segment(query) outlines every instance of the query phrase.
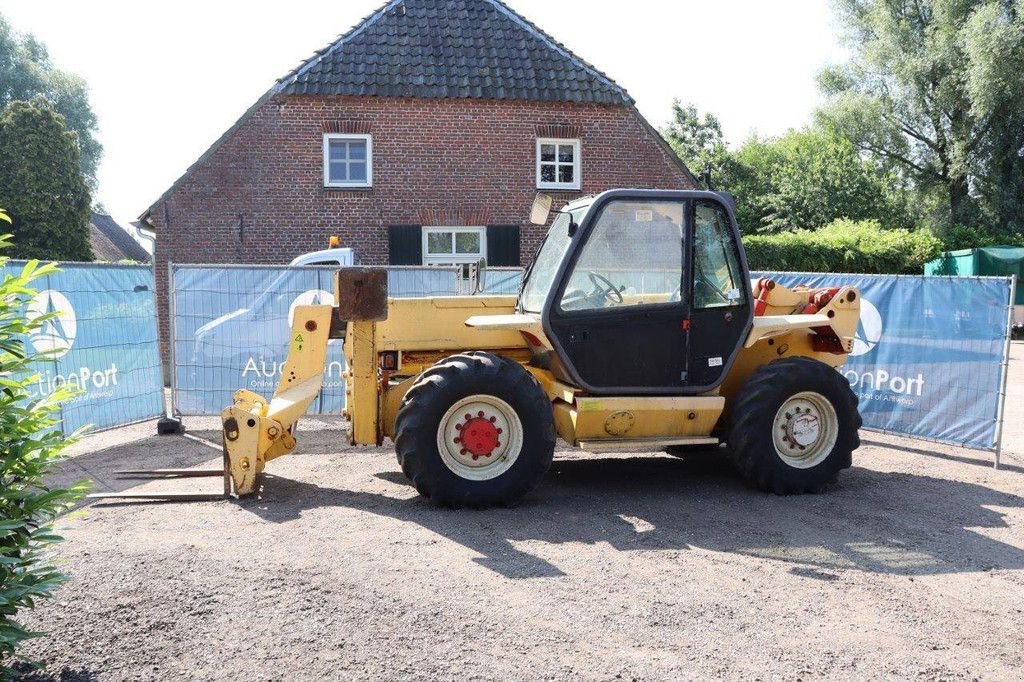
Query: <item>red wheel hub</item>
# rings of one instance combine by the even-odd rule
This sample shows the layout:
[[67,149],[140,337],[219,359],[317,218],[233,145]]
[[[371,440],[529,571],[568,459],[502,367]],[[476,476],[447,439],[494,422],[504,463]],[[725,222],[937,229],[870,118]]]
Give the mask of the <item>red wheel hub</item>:
[[484,411],[479,411],[476,416],[466,413],[463,424],[457,424],[456,428],[459,432],[459,436],[455,438],[455,442],[462,445],[462,454],[470,453],[475,460],[482,456],[489,457],[500,444],[499,437],[503,430],[495,426],[496,417],[485,415]]

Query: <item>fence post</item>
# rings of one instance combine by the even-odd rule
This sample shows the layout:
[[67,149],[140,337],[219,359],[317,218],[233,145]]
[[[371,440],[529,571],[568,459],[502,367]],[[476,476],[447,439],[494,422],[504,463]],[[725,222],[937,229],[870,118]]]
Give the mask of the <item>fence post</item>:
[[1005,408],[1013,324],[1013,317],[1017,280],[1017,274],[1012,274],[1010,278],[1010,286],[1007,310],[1007,321],[1005,333],[1005,342],[1001,372],[1002,372],[998,402],[994,464],[995,469],[999,469],[1001,457],[1003,428],[1005,419]]
[[169,381],[171,393],[170,401],[165,403],[165,416],[158,421],[157,430],[158,435],[183,434],[185,429],[182,419],[178,415],[175,407],[176,385],[175,338],[175,301],[174,278],[174,263],[168,260],[168,287],[167,291],[168,313],[168,337]]
[[174,264],[168,261],[168,326],[169,348],[169,359],[172,370],[170,374],[171,402],[171,416],[175,416],[178,412],[175,407],[176,388],[177,382],[176,359],[176,295],[174,271]]

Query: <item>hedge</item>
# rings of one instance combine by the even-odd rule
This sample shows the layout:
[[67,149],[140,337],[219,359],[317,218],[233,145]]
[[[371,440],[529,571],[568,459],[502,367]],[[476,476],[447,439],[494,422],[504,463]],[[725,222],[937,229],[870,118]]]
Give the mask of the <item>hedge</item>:
[[938,256],[943,250],[943,243],[927,231],[886,230],[875,220],[855,221],[841,218],[818,230],[801,230],[770,235],[752,235],[742,238],[751,270],[813,272],[839,272],[881,274],[922,274],[924,263]]
[[[53,532],[52,523],[84,492],[85,486],[80,483],[68,489],[51,486],[45,481],[75,438],[65,438],[57,427],[62,403],[73,397],[74,391],[66,384],[43,398],[33,398],[31,394],[36,378],[31,364],[47,355],[38,353],[23,340],[36,333],[56,315],[52,313],[30,319],[25,313],[25,304],[35,296],[31,284],[56,271],[55,264],[43,265],[31,260],[18,274],[6,273],[0,281],[0,680],[21,677],[9,665],[19,660],[18,648],[27,640],[41,635],[23,626],[16,618],[23,610],[32,608],[65,581],[54,556],[54,545],[62,539]],[[7,235],[0,235],[0,268],[7,262],[3,254],[10,244]],[[0,221],[9,222],[9,216],[0,210]]]

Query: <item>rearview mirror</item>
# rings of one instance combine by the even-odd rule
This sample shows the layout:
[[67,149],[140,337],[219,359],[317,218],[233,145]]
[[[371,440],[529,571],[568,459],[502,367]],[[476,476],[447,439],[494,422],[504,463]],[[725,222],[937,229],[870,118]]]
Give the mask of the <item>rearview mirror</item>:
[[537,194],[532,205],[530,217],[530,222],[535,225],[543,225],[547,222],[553,201],[551,195],[541,194]]

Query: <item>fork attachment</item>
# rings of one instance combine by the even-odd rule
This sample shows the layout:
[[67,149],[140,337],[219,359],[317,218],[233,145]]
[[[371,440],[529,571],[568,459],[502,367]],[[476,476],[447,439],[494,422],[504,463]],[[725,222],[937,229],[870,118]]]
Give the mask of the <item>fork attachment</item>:
[[242,497],[256,493],[266,462],[294,451],[296,443],[293,433],[299,418],[303,416],[322,388],[329,339],[340,334],[332,323],[336,309],[329,305],[296,306],[289,342],[289,352],[273,399],[269,402],[259,394],[243,389],[233,395],[233,404],[222,411],[224,466],[221,470],[161,469],[117,472],[122,476],[132,478],[163,479],[214,476],[224,476],[224,493],[133,491],[91,494],[90,498],[101,498],[153,500],[199,500],[224,499],[232,495]]

